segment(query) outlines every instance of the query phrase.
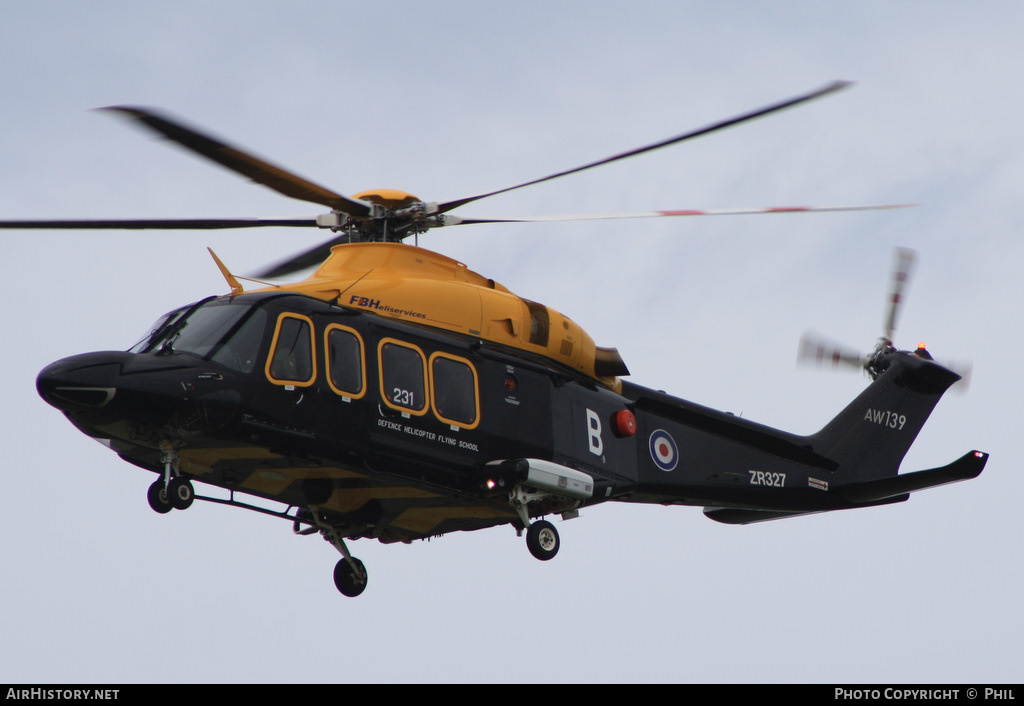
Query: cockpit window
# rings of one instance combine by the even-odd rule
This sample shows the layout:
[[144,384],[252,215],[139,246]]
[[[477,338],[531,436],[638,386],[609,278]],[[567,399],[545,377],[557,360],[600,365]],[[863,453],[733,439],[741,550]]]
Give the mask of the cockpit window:
[[181,353],[186,352],[205,357],[209,355],[217,345],[251,307],[244,305],[221,305],[219,306],[205,306],[196,310],[185,319],[180,326],[176,324],[176,330],[167,338],[166,343],[173,352]]
[[147,351],[161,334],[171,328],[174,323],[188,312],[191,307],[186,307],[167,313],[158,319],[149,330],[145,336],[128,350],[132,353],[141,353]]
[[146,337],[129,350],[134,353],[180,354],[187,353],[210,359],[245,373],[252,371],[258,354],[266,317],[264,312],[248,303],[217,299],[177,310],[160,318]]
[[252,314],[234,327],[229,335],[223,339],[211,355],[210,359],[242,373],[251,373],[255,367],[258,357],[266,323],[266,312],[262,309],[255,309]]

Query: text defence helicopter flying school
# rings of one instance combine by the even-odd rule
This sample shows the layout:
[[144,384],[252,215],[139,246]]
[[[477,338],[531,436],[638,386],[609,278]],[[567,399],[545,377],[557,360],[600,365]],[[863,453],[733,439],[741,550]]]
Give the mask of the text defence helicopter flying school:
[[[297,534],[321,533],[342,555],[334,570],[335,586],[347,597],[363,593],[367,570],[349,551],[346,540],[372,537],[389,544],[506,524],[525,532],[529,551],[541,561],[556,556],[561,539],[546,515],[574,516],[581,507],[610,501],[704,506],[706,516],[725,523],[743,523],[900,502],[916,490],[975,477],[983,471],[988,455],[974,450],[944,467],[899,475],[900,463],[940,397],[961,376],[934,361],[926,350],[898,351],[890,340],[911,261],[910,251],[899,251],[885,335],[866,358],[822,344],[806,344],[803,353],[820,362],[851,362],[866,369],[873,382],[818,433],[800,437],[621,380],[629,372],[615,349],[598,347],[574,321],[543,305],[524,299],[449,258],[400,241],[435,227],[496,222],[858,209],[854,207],[651,212],[507,219],[460,219],[449,212],[474,201],[612,162],[741,123],[840,90],[839,83],[654,144],[511,187],[449,202],[426,203],[405,192],[383,189],[345,197],[152,111],[125,107],[111,108],[174,142],[287,196],[327,206],[330,213],[302,219],[1,221],[0,228],[77,229],[206,229],[260,227],[320,227],[333,231],[333,239],[259,274],[275,278],[319,264],[303,282],[246,291],[217,258],[232,293],[187,305],[160,318],[143,340],[127,351],[85,353],[54,362],[37,376],[38,393],[84,433],[103,443],[128,462],[159,475],[147,495],[157,513],[188,508],[196,498],[246,508],[288,519]],[[227,499],[194,494],[194,481],[229,490]],[[275,510],[238,499],[245,494],[280,504]]]

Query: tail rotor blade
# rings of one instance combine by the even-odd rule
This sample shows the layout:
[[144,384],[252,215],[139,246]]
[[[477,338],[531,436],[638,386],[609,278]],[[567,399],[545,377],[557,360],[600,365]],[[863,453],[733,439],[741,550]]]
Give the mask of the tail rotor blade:
[[916,252],[907,248],[897,248],[896,252],[884,331],[885,339],[890,342],[892,341],[900,308],[916,258]]
[[968,362],[958,361],[952,361],[947,364],[944,360],[943,365],[957,374],[961,377],[960,381],[954,384],[953,389],[961,393],[966,393],[970,386],[972,369],[972,365]]
[[866,359],[861,353],[845,346],[833,342],[813,334],[806,334],[801,338],[798,356],[798,363],[818,366],[820,367],[829,366],[836,368],[841,366],[863,368]]
[[[907,248],[896,248],[883,337],[877,341],[874,350],[865,356],[845,347],[814,335],[806,334],[801,338],[798,363],[822,366],[829,365],[834,368],[855,366],[865,370],[871,379],[876,380],[888,367],[886,360],[893,355],[913,355],[931,361],[935,360],[922,342],[915,350],[898,350],[893,344],[892,339],[901,306],[916,259],[916,252]],[[970,363],[952,361],[935,361],[940,365],[961,377],[954,389],[965,392],[970,382],[971,370]]]
[[957,360],[953,361],[945,360],[940,360],[939,363],[944,367],[959,375],[961,379],[954,384],[951,389],[956,392],[963,394],[967,392],[970,386],[972,370],[972,364],[967,361]]

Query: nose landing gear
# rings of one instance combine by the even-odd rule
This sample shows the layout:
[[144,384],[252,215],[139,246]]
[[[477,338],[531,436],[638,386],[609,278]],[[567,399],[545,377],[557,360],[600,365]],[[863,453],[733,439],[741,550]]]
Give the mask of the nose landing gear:
[[164,446],[161,459],[164,465],[164,475],[148,488],[147,498],[150,506],[154,511],[163,514],[167,513],[174,509],[184,510],[191,506],[195,498],[195,492],[190,480],[180,475],[178,464],[178,456],[175,450],[169,446]]

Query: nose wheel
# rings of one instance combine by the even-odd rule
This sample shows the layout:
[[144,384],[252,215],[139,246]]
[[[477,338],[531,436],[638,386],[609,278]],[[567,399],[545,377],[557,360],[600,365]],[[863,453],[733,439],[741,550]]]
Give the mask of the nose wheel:
[[168,490],[171,503],[175,509],[184,510],[191,506],[195,498],[194,488],[188,479],[179,476],[172,479]]
[[190,481],[179,474],[178,469],[178,457],[173,448],[167,447],[163,450],[162,457],[164,468],[164,474],[148,488],[147,497],[150,507],[155,511],[161,514],[167,513],[174,509],[184,510],[191,506],[195,498],[195,491]]
[[147,497],[150,507],[156,512],[162,514],[170,512],[173,508],[164,480],[161,478],[152,484],[148,490]]
[[159,479],[150,486],[147,493],[147,497],[150,507],[156,512],[163,514],[167,513],[174,509],[184,510],[191,506],[195,498],[195,492],[191,483],[188,479],[180,477],[173,477],[168,487],[163,478]]

